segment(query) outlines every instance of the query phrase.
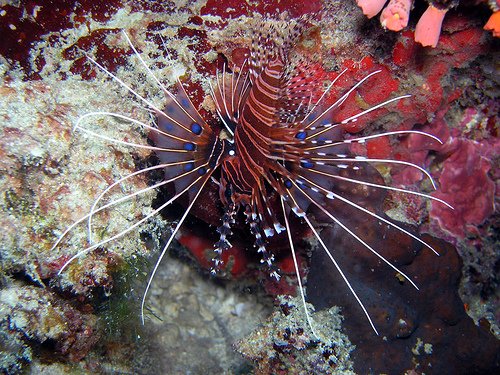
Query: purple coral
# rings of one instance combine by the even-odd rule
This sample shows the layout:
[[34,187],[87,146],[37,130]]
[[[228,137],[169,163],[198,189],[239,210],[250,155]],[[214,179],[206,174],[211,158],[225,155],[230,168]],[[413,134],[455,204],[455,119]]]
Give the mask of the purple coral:
[[[494,213],[495,184],[489,174],[492,167],[492,160],[500,145],[499,139],[475,141],[465,138],[455,129],[450,130],[441,112],[425,130],[440,138],[444,142],[443,146],[417,135],[409,136],[406,145],[411,154],[413,162],[423,165],[429,162],[429,151],[435,152],[437,162],[442,161],[442,166],[434,172],[439,181],[438,188],[432,195],[449,203],[455,210],[447,212],[433,203],[430,213],[433,231],[450,240],[454,238],[464,238],[467,232],[474,232],[476,227],[483,222]],[[397,181],[407,186],[421,180],[422,176],[405,169],[393,177]]]
[[440,227],[452,234],[463,238],[468,227],[482,224],[494,211],[494,205],[495,185],[488,175],[491,168],[490,156],[494,148],[498,149],[500,143],[497,139],[492,145],[485,143],[480,143],[462,138],[451,138],[447,145],[445,150],[452,154],[443,162],[443,170],[440,177],[440,189],[433,195],[450,203],[454,208],[454,212],[447,212],[437,205],[433,205],[430,214],[431,218],[439,223]]

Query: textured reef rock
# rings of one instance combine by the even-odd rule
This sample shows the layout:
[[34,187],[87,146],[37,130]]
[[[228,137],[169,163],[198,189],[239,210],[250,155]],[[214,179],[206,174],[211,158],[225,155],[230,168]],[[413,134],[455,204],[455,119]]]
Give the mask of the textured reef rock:
[[[193,99],[207,115],[214,109],[207,96],[208,80],[223,63],[240,64],[248,56],[249,31],[267,13],[285,19],[321,9],[322,1],[281,1],[251,2],[238,0],[169,2],[161,1],[54,1],[41,5],[20,1],[1,2],[0,85],[0,177],[1,269],[3,282],[1,336],[4,372],[17,373],[31,360],[35,369],[75,371],[76,347],[89,354],[79,362],[78,370],[92,374],[112,367],[124,372],[140,369],[153,374],[154,365],[140,362],[142,342],[105,341],[103,325],[95,322],[96,317],[129,326],[131,318],[119,309],[132,305],[125,287],[119,288],[122,298],[107,299],[116,289],[125,265],[158,249],[161,236],[169,227],[159,217],[129,235],[78,260],[59,278],[56,272],[74,254],[88,245],[83,224],[58,247],[52,250],[53,243],[69,224],[86,214],[96,196],[115,180],[150,163],[148,151],[123,147],[71,132],[79,116],[98,110],[125,112],[140,120],[149,121],[137,102],[87,61],[84,51],[128,82],[137,82],[139,91],[161,106],[163,96],[146,79],[120,31],[126,30],[150,67],[168,84],[175,75],[183,75]],[[374,157],[393,157],[413,162],[430,169],[440,188],[432,194],[450,199],[462,215],[452,215],[422,200],[391,193],[380,208],[393,218],[420,226],[420,230],[454,242],[464,264],[460,293],[477,324],[494,327],[498,318],[497,275],[498,219],[490,203],[498,197],[498,109],[493,36],[481,29],[492,11],[485,5],[464,16],[460,8],[447,13],[436,49],[424,49],[414,41],[413,25],[399,33],[386,33],[363,16],[355,2],[333,1],[324,19],[329,27],[311,27],[303,51],[318,56],[317,77],[330,82],[343,68],[350,68],[335,94],[376,68],[382,71],[346,102],[339,117],[399,94],[413,94],[412,99],[367,117],[347,130],[353,134],[368,135],[372,132],[421,128],[443,138],[443,146],[416,139],[372,140],[355,151]],[[452,363],[459,374],[471,364],[480,362],[483,370],[493,361],[490,348],[498,348],[482,327],[478,329],[466,315],[457,294],[462,264],[455,251],[444,244],[439,258],[422,248],[408,254],[408,239],[395,234],[388,250],[401,267],[409,267],[422,291],[413,291],[386,269],[355,275],[376,313],[376,320],[387,342],[374,335],[351,296],[325,293],[345,287],[342,281],[331,282],[323,292],[324,306],[343,305],[345,333],[357,347],[350,355],[356,367],[377,368],[385,350],[394,354],[398,369],[429,373],[429,364],[438,369]],[[245,316],[265,317],[261,304],[240,301],[231,294],[201,283],[189,283],[179,272],[190,272],[189,267],[179,267],[151,294],[155,308],[168,285],[164,306],[154,310],[160,317],[181,323],[193,320],[178,330],[169,322],[155,324],[154,355],[165,359],[167,366],[182,366],[177,359],[189,362],[190,356],[203,359],[196,350],[184,351],[183,340],[194,348],[210,336],[217,343],[234,340],[232,333],[245,325]],[[274,357],[283,369],[307,359],[320,364],[317,350],[307,337],[295,331],[282,346],[273,346],[284,335],[267,324],[259,345],[248,357],[270,365]],[[203,268],[208,265],[206,250],[212,248],[215,225],[219,225],[217,210],[207,217],[198,211],[179,238]],[[94,226],[99,237],[113,235],[151,211],[153,192],[98,217]],[[147,144],[146,135],[136,128],[108,118],[97,118],[85,124],[92,129],[130,142]],[[229,278],[256,277],[243,234],[231,255]],[[387,181],[432,193],[428,182],[408,169],[396,167],[379,171]],[[136,178],[110,192],[107,202],[147,186],[147,178]],[[295,280],[287,275],[279,285],[262,279],[265,289],[273,295],[293,292]],[[348,268],[368,260],[346,243],[347,252],[336,251]],[[222,351],[210,353],[211,368],[223,372],[233,364]],[[285,243],[273,243],[283,272],[293,274]],[[309,276],[312,296],[315,277],[335,273],[314,257]],[[226,306],[220,317],[198,302],[205,296],[216,306]],[[303,271],[307,274],[306,241],[298,245]],[[38,323],[30,328],[9,318],[16,315]],[[380,236],[377,223],[365,228],[375,242]],[[140,276],[151,268],[131,266],[133,273]],[[61,318],[70,321],[69,328],[61,334]],[[176,356],[157,351],[164,343]],[[206,222],[206,231],[195,230],[200,221]],[[364,276],[372,276],[370,289],[365,286]],[[467,340],[486,349],[480,354]],[[298,220],[293,227],[307,237]],[[207,205],[215,199],[208,194],[202,203]],[[395,297],[394,287],[407,293]],[[113,305],[102,314],[99,306]],[[192,314],[191,303],[200,308]],[[281,311],[274,318],[286,319]],[[179,299],[168,306],[168,298]],[[136,367],[128,366],[132,356]],[[324,318],[314,318],[328,326]],[[11,300],[16,295],[21,305]]]
[[[54,278],[62,265],[78,249],[84,248],[86,244],[84,230],[78,231],[59,247],[52,249],[55,240],[69,224],[84,216],[98,193],[115,180],[115,175],[124,175],[136,169],[135,160],[146,155],[138,152],[132,154],[121,147],[106,148],[101,145],[92,148],[80,137],[72,137],[72,127],[79,116],[107,103],[119,109],[120,97],[107,94],[98,99],[98,92],[107,86],[104,82],[93,86],[73,80],[61,81],[48,77],[44,81],[22,82],[10,76],[4,76],[1,89],[3,93],[0,108],[2,119],[2,137],[0,143],[2,177],[2,205],[3,214],[0,218],[2,225],[2,271],[23,273],[34,281]],[[115,262],[112,257],[95,255],[90,264],[65,276],[64,284],[78,294],[86,295],[94,282],[104,287]],[[131,218],[127,218],[127,212],[149,210],[152,194],[148,200],[131,202],[123,207],[122,214],[112,213],[105,218],[97,217],[96,227],[102,226],[103,220],[108,223],[106,230],[112,233],[127,225]],[[109,250],[126,255],[122,249],[140,249],[144,245],[138,233],[135,238],[131,237],[120,244],[114,244]],[[126,191],[133,191],[146,186],[144,180],[137,179],[122,187]],[[129,139],[142,142],[140,134],[131,134]],[[111,198],[121,193],[111,192]],[[116,159],[108,158],[110,152]]]
[[325,254],[320,248],[314,252],[308,278],[308,299],[318,309],[338,304],[343,307],[344,327],[356,349],[352,354],[356,373],[377,373],[400,374],[413,369],[416,373],[437,374],[447,373],[460,374],[490,374],[498,371],[500,364],[500,343],[489,331],[485,320],[479,328],[467,314],[458,293],[462,263],[453,246],[427,236],[422,238],[441,254],[437,257],[432,251],[383,225],[374,230],[373,223],[359,222],[358,226],[368,233],[375,248],[382,250],[384,255],[415,281],[421,290],[416,290],[398,274],[376,261],[370,253],[337,228],[328,228],[323,231],[323,235],[374,321],[381,336],[374,335],[363,313]]
[[[158,66],[158,76],[171,80],[175,70],[186,71],[186,66],[197,75],[194,62],[211,60],[213,54],[199,60],[196,50],[186,48],[193,45],[192,37],[181,33],[178,27],[199,11],[201,4],[192,3],[173,12],[164,2],[77,2],[55,1],[42,6],[21,2],[3,2],[0,6],[0,31],[6,36],[0,46],[0,119],[0,156],[0,222],[2,227],[0,253],[1,281],[6,293],[2,293],[1,350],[7,360],[2,362],[0,372],[19,373],[32,361],[32,371],[79,371],[93,373],[105,371],[106,366],[132,373],[136,367],[153,373],[154,366],[140,367],[138,358],[143,358],[133,339],[109,336],[109,330],[118,325],[117,331],[126,331],[137,322],[140,310],[134,300],[133,285],[122,276],[126,269],[136,277],[150,270],[143,258],[158,248],[163,232],[168,233],[168,227],[158,216],[130,234],[73,262],[60,277],[57,273],[69,258],[87,246],[85,223],[75,228],[57,248],[51,246],[68,226],[88,213],[96,197],[112,182],[148,164],[148,151],[128,148],[79,134],[72,130],[79,117],[93,111],[127,112],[136,119],[148,122],[149,118],[127,94],[95,69],[86,59],[83,52],[89,53],[126,81],[143,83],[138,91],[161,104],[162,95],[143,82],[145,77],[138,76],[136,60],[129,63],[130,51],[119,31],[124,28],[137,37],[136,45],[152,56],[146,60],[153,68],[158,60],[169,61],[157,51],[164,51],[160,39],[151,42],[161,28],[164,39],[179,38],[174,56],[185,63]],[[108,237],[119,232],[150,212],[155,193],[150,192],[120,205],[119,209],[96,216],[93,227],[96,239]],[[102,116],[84,124],[97,132],[138,144],[147,144],[146,135],[137,128]],[[56,316],[68,321],[67,338],[60,334],[60,321],[55,319],[44,320],[45,327],[35,327],[26,334],[8,325],[11,317],[22,313],[27,320]],[[102,202],[108,202],[148,186],[148,180],[144,176],[128,180],[110,192]],[[55,306],[72,306],[73,316],[66,310],[44,310],[42,306],[23,310],[30,300],[23,298],[27,289],[42,295],[39,300],[49,302]],[[88,337],[78,336],[79,317],[89,315],[99,318],[104,324],[89,324]],[[228,301],[223,321],[230,321],[232,303],[243,309],[231,293],[218,295]],[[83,339],[88,343],[77,357],[68,343],[73,337],[76,349]],[[232,331],[237,332],[252,321],[241,318]],[[8,304],[7,296],[19,296],[20,304]],[[250,312],[258,317],[261,304],[255,302]],[[220,325],[218,318],[207,320],[214,330]],[[183,279],[179,277],[168,284],[174,289]],[[202,293],[200,287],[184,293]],[[221,305],[215,297],[210,299],[216,307]],[[131,25],[142,31],[138,34],[130,30]],[[137,349],[137,356],[123,355]],[[224,337],[213,348],[221,348]],[[40,356],[40,345],[48,355]],[[180,330],[189,336],[189,327]],[[223,362],[213,368],[222,370]],[[96,353],[104,357],[96,361]],[[205,96],[198,86],[200,97]],[[45,285],[46,289],[31,286]],[[184,273],[193,271],[183,267]],[[4,338],[10,343],[4,346]]]
[[[287,296],[278,296],[277,301],[278,305],[275,311],[261,327],[235,345],[238,352],[250,359],[256,364],[255,374],[353,374],[350,354],[354,347],[349,341],[348,337],[341,331],[342,317],[337,307],[317,313],[312,314],[317,337],[311,331],[306,321],[301,300]],[[308,305],[308,309],[312,310],[312,306]]]
[[[61,354],[54,357],[62,362],[81,360],[98,341],[104,327],[89,323],[88,338],[77,331],[89,312],[94,311],[114,288],[114,273],[134,256],[142,257],[150,252],[143,239],[151,237],[150,248],[154,248],[163,225],[159,219],[144,226],[145,237],[138,231],[76,262],[59,278],[56,274],[70,257],[87,246],[84,224],[80,226],[57,247],[51,248],[55,241],[69,225],[87,213],[97,195],[120,176],[133,172],[149,153],[100,142],[73,133],[73,128],[79,116],[97,109],[117,112],[134,106],[122,93],[101,76],[90,83],[71,73],[72,61],[62,58],[63,51],[77,41],[80,34],[74,27],[85,33],[106,20],[93,20],[86,3],[80,5],[88,18],[83,25],[71,11],[75,8],[67,2],[54,2],[46,6],[2,2],[1,9],[3,40],[1,44],[0,71],[0,191],[0,281],[5,291],[1,298],[3,318],[1,324],[2,338],[12,336],[12,345],[1,350],[13,353],[11,364],[2,363],[0,372],[16,373],[30,360],[39,361],[37,348],[42,345],[47,352],[56,351]],[[96,238],[120,231],[136,220],[134,215],[150,211],[154,193],[150,193],[121,205],[119,210],[95,217]],[[93,122],[95,129],[108,130],[107,135],[126,138],[129,142],[143,143],[145,138],[138,130],[101,118]],[[145,179],[138,178],[128,181],[110,193],[104,202],[147,186]],[[33,326],[33,331],[12,325],[10,317],[22,314],[27,322],[43,319],[44,327]],[[55,307],[51,310],[42,306],[26,307],[32,299],[49,302]],[[4,304],[8,296],[17,296],[19,304]],[[47,289],[26,287],[31,284],[46,285]],[[110,3],[100,4],[111,13]],[[35,296],[28,299],[27,290]],[[66,334],[61,327],[65,320]]]
[[0,332],[3,342],[1,350],[2,356],[0,368],[7,373],[14,373],[21,369],[19,362],[30,361],[34,355],[35,350],[39,353],[47,352],[52,356],[59,356],[73,362],[77,362],[84,358],[99,339],[96,316],[88,313],[83,313],[76,309],[69,303],[60,301],[46,289],[38,287],[9,285],[0,292]]

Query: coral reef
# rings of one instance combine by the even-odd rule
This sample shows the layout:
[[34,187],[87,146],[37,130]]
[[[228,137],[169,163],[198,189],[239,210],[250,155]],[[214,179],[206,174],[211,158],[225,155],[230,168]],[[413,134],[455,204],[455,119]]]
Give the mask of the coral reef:
[[459,138],[452,141],[447,152],[451,155],[443,162],[443,170],[440,176],[440,188],[434,195],[446,200],[454,207],[453,214],[443,212],[437,205],[433,205],[431,210],[430,215],[442,229],[460,238],[464,238],[467,225],[472,231],[494,213],[494,203],[495,185],[488,175],[492,165],[492,151],[500,146],[499,142],[490,146]]
[[[188,91],[198,106],[208,114],[214,106],[207,98],[208,81],[222,62],[239,65],[248,55],[249,31],[267,13],[278,18],[296,17],[322,8],[322,1],[310,1],[305,6],[295,1],[252,2],[233,0],[226,2],[207,0],[175,3],[160,1],[53,1],[42,6],[29,2],[2,2],[0,30],[5,39],[0,46],[0,133],[0,173],[1,272],[17,281],[4,284],[0,299],[2,317],[17,315],[38,323],[29,328],[19,323],[15,331],[3,317],[0,333],[4,372],[17,373],[31,366],[31,371],[96,373],[105,371],[158,373],[152,358],[162,358],[161,368],[185,368],[186,362],[194,372],[203,370],[206,363],[213,372],[244,371],[245,363],[231,356],[231,342],[240,339],[268,313],[265,302],[250,294],[241,296],[241,289],[256,293],[254,259],[248,258],[248,237],[240,230],[227,270],[228,279],[244,280],[212,282],[195,274],[192,268],[172,258],[154,287],[149,308],[164,321],[153,319],[143,329],[133,326],[139,312],[132,301],[145,285],[130,285],[131,292],[116,287],[128,263],[141,260],[130,272],[140,276],[150,269],[141,262],[159,247],[162,235],[168,234],[168,220],[157,217],[136,231],[74,262],[59,279],[56,273],[69,258],[88,244],[84,223],[56,249],[51,246],[69,224],[87,214],[95,198],[113,181],[150,163],[147,150],[131,149],[71,132],[79,116],[98,110],[129,113],[146,122],[135,100],[96,70],[82,54],[86,52],[126,81],[137,83],[138,91],[161,105],[163,96],[148,83],[120,32],[124,28],[156,74],[169,85],[175,75],[189,75]],[[304,41],[304,52],[318,57],[316,76],[330,83],[344,67],[350,69],[328,99],[331,104],[337,94],[371,70],[382,70],[343,105],[340,117],[398,94],[413,94],[411,99],[367,117],[346,130],[357,135],[368,135],[371,131],[422,128],[442,138],[445,145],[431,144],[415,137],[397,140],[375,139],[355,151],[374,157],[397,157],[429,168],[439,185],[436,195],[452,201],[460,215],[451,215],[421,200],[390,194],[384,203],[373,202],[393,217],[420,226],[420,230],[454,242],[464,263],[461,294],[477,324],[494,329],[498,317],[496,231],[499,225],[491,204],[498,195],[498,140],[498,95],[492,39],[482,29],[484,14],[448,12],[443,24],[443,32],[435,49],[423,49],[415,43],[411,13],[409,29],[389,35],[367,23],[354,2],[333,2],[324,19],[331,27],[313,26]],[[342,281],[328,281],[328,289],[320,289],[330,305],[344,305],[345,333],[357,347],[350,357],[374,369],[385,351],[396,353],[398,369],[429,372],[428,364],[437,369],[452,363],[459,374],[465,358],[486,368],[491,361],[492,338],[468,320],[457,294],[461,266],[455,252],[445,244],[440,259],[420,249],[409,255],[397,243],[387,247],[401,263],[412,269],[422,290],[431,290],[431,296],[418,292],[392,298],[395,289],[410,290],[384,268],[369,280],[379,288],[365,291],[372,306],[382,306],[378,319],[387,330],[387,342],[375,336],[350,297],[326,294],[341,289]],[[257,341],[257,335],[241,341],[240,350],[254,360],[262,357],[262,374],[272,362],[290,370],[306,363],[327,364],[319,355],[323,344],[315,347],[300,319],[293,323],[280,307],[251,353],[243,344]],[[212,247],[221,213],[210,204],[215,200],[209,193],[179,239],[202,268],[207,266],[205,250]],[[148,193],[96,218],[94,228],[98,238],[114,235],[153,210],[155,193]],[[88,122],[90,128],[133,143],[147,144],[146,134],[128,124],[101,117]],[[396,167],[379,171],[384,178],[411,188],[432,191],[420,174]],[[110,192],[106,203],[147,186],[150,180],[136,177]],[[390,14],[385,12],[386,27],[402,27],[406,2],[391,1]],[[287,276],[278,284],[265,279],[259,280],[269,294],[293,293],[296,281]],[[286,243],[273,243],[282,271],[294,274]],[[340,321],[328,321],[329,311],[317,313],[315,321],[338,333]],[[315,258],[308,278],[330,273]],[[128,338],[105,336],[106,329],[127,330],[133,331]],[[297,245],[305,275],[307,241]],[[354,252],[344,255],[346,265],[365,259]],[[285,344],[283,333],[271,325],[279,318],[278,328],[293,327]],[[297,237],[307,235],[298,219],[293,225]],[[70,329],[61,334],[61,319],[70,321]],[[40,347],[48,354],[56,353],[51,362],[39,354]],[[365,231],[378,239],[377,223]],[[80,345],[87,356],[82,359],[74,352]],[[458,329],[469,335],[470,345],[458,333]],[[472,343],[489,349],[478,354]],[[407,244],[407,238],[394,237],[393,242]],[[291,316],[301,315],[291,301]],[[495,17],[485,27],[495,29]],[[17,295],[22,306],[7,297]],[[396,304],[413,299],[411,306]],[[175,249],[184,260],[187,252]],[[344,361],[338,368],[352,369]],[[456,348],[456,357],[446,347]],[[273,349],[278,339],[283,346]]]
[[[354,347],[341,329],[342,317],[337,307],[313,314],[315,334],[310,331],[303,313],[303,307],[300,299],[287,296],[277,296],[277,306],[274,312],[262,326],[243,340],[236,343],[236,350],[256,364],[255,374],[307,374],[311,373],[320,374],[353,374],[350,354]],[[312,310],[312,305],[307,306]]]
[[[141,46],[151,54],[150,65],[155,66],[163,47],[159,39],[151,42],[157,35],[159,24],[167,39],[177,37],[178,25],[199,11],[199,3],[179,9],[177,13],[158,13],[159,3],[87,2],[54,2],[45,6],[11,3],[1,5],[2,23],[0,27],[6,38],[1,47],[1,91],[0,110],[2,139],[0,143],[2,188],[0,221],[2,226],[0,256],[2,277],[13,278],[17,281],[9,284],[9,294],[22,296],[33,282],[50,288],[33,288],[43,294],[43,298],[58,306],[74,306],[76,311],[87,309],[106,324],[94,325],[80,358],[72,354],[51,356],[52,344],[65,343],[63,336],[50,336],[46,347],[51,363],[37,351],[39,343],[46,339],[42,331],[34,328],[27,341],[3,324],[1,336],[11,338],[9,344],[1,347],[6,360],[1,370],[8,373],[18,373],[31,364],[32,371],[63,371],[73,367],[64,363],[70,357],[79,361],[79,368],[84,374],[105,371],[106,366],[127,371],[139,364],[130,364],[131,356],[123,352],[137,351],[137,362],[144,359],[134,338],[110,337],[105,334],[112,326],[121,331],[134,326],[130,321],[138,322],[139,307],[131,300],[137,298],[136,294],[115,284],[124,283],[122,274],[135,259],[142,259],[159,246],[161,234],[169,228],[159,216],[132,233],[73,262],[60,277],[57,273],[70,257],[88,245],[84,223],[73,230],[57,248],[52,247],[57,238],[72,223],[86,214],[99,194],[111,183],[148,163],[148,151],[129,148],[83,136],[72,130],[79,117],[95,110],[118,112],[129,111],[135,118],[149,121],[148,117],[141,118],[137,104],[96,71],[86,60],[82,51],[97,55],[101,62],[131,81],[137,81],[137,62],[129,62],[130,51],[123,48],[126,43],[116,30],[129,28],[132,23],[142,32],[135,37],[147,44]],[[119,208],[94,217],[95,238],[108,237],[130,226],[137,218],[150,212],[155,193],[151,192],[121,204]],[[145,134],[127,124],[107,118],[95,118],[87,124],[110,137],[119,138],[135,143],[147,143]],[[174,69],[185,70],[187,65],[199,80],[203,72],[196,76],[197,51],[188,51],[193,41],[189,35],[180,36],[175,56],[186,63],[162,65],[160,75],[172,79]],[[147,187],[148,179],[139,177],[126,181],[107,194],[104,204],[127,194]],[[259,302],[243,305],[230,293],[226,295],[219,293],[219,298],[210,299],[216,307],[224,297],[228,301],[227,314],[222,321],[229,321],[233,310],[249,310],[258,317]],[[153,100],[163,96],[144,83],[140,90]],[[20,304],[1,309],[9,314],[17,314],[28,300],[20,298]],[[135,277],[149,270],[147,261],[132,270]],[[48,320],[46,330],[58,329],[58,321]],[[30,319],[36,319],[38,310],[28,310],[23,314]],[[63,318],[78,325],[78,312],[72,317],[66,314]],[[217,328],[220,322],[218,318],[203,322]],[[168,282],[173,288],[186,280],[180,278]],[[133,305],[128,310],[122,308],[123,304]],[[246,325],[240,322],[233,332]],[[142,284],[136,287],[139,295],[143,288]],[[96,360],[96,352],[105,357]],[[193,272],[185,266],[183,273]],[[186,294],[198,292],[188,288]]]
[[[328,258],[320,248],[314,252],[308,278],[308,299],[318,310],[339,304],[344,307],[345,329],[356,349],[352,354],[355,373],[377,373],[400,374],[412,371],[419,373],[488,374],[497,372],[500,367],[500,342],[488,331],[489,325],[484,320],[479,328],[467,314],[458,293],[461,274],[461,261],[455,249],[445,242],[428,237],[423,238],[441,254],[436,255],[420,244],[413,243],[405,236],[387,227],[359,221],[358,225],[378,249],[384,249],[384,255],[393,261],[405,273],[411,275],[421,290],[416,290],[397,274],[375,261],[371,255],[339,228],[328,228],[323,231],[323,236],[336,254],[336,259],[360,296],[380,331],[382,338],[372,334],[359,307],[345,286],[341,285],[343,280],[329,263]],[[421,351],[422,342],[427,349]]]
[[[77,362],[84,358],[99,339],[96,316],[88,313],[83,313],[67,303],[59,300],[47,290],[39,287],[10,285],[0,291],[0,329],[6,344],[2,348],[2,360],[0,364],[2,371],[9,373],[14,373],[20,370],[18,362],[14,360],[13,356],[17,356],[21,361],[30,361],[34,355],[33,350],[42,351],[51,351],[53,356],[60,356],[72,362]],[[36,342],[36,347],[32,348]]]
[[[58,248],[51,248],[57,237],[70,223],[84,216],[98,193],[114,180],[115,176],[129,173],[135,169],[135,159],[146,156],[139,151],[133,154],[120,147],[108,148],[98,144],[91,148],[81,137],[73,137],[71,129],[79,116],[107,103],[117,111],[121,106],[120,95],[103,94],[99,99],[98,94],[107,86],[104,82],[88,85],[76,79],[61,81],[50,75],[42,81],[21,82],[12,70],[8,76],[4,72],[2,82],[2,100],[0,104],[0,115],[2,119],[2,137],[0,144],[2,176],[2,234],[2,265],[3,271],[24,273],[33,280],[49,279],[54,278],[61,265],[78,249],[85,245],[85,234],[83,229]],[[96,218],[98,227],[103,221],[108,223],[106,230],[111,233],[123,227],[129,220],[122,214],[115,213],[105,218]],[[143,247],[141,237],[137,235],[109,250],[128,256],[122,249],[139,249]],[[150,207],[152,194],[148,200],[131,202],[123,207],[122,213],[141,211]],[[97,257],[92,267],[83,267],[94,272],[113,268],[108,263],[113,261],[107,257]],[[74,275],[75,279],[68,281],[70,288],[74,287],[77,293],[84,294],[88,292],[81,279],[82,275]],[[124,191],[135,190],[145,186],[144,180],[137,179],[121,187]],[[129,139],[141,139],[141,135],[132,133]],[[105,275],[94,274],[93,278],[105,279]],[[108,150],[112,153],[115,159],[109,159]],[[111,198],[122,193],[111,192]]]
[[[151,317],[140,332],[141,338],[138,343],[137,358],[133,358],[133,373],[182,373],[189,372],[194,374],[241,373],[251,373],[251,365],[234,351],[234,343],[245,338],[271,314],[272,300],[256,287],[255,282],[238,283],[223,281],[207,280],[206,274],[194,272],[192,265],[169,256],[155,280],[153,292],[148,305],[152,313]],[[147,367],[141,364],[142,360],[147,362]],[[178,249],[178,254],[183,255],[182,251]]]

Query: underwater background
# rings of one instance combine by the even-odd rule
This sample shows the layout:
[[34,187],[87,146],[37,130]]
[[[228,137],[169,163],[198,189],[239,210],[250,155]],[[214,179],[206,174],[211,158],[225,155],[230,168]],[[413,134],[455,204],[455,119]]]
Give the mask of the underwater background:
[[[208,0],[148,1],[144,0],[16,1],[0,0],[0,273],[0,368],[2,373],[205,374],[369,374],[492,374],[499,370],[499,180],[499,39],[483,28],[500,9],[497,1],[414,1],[407,26],[400,31],[384,30],[378,15],[368,19],[355,1],[280,1]],[[251,33],[263,20],[282,22],[325,9],[320,21],[314,21],[301,44],[304,55],[315,55],[318,77],[332,77],[348,67],[345,86],[380,68],[381,72],[342,106],[340,116],[354,113],[397,95],[412,94],[411,99],[353,124],[347,132],[364,136],[380,131],[419,129],[441,138],[442,145],[411,136],[399,139],[380,138],[356,147],[358,153],[375,158],[406,160],[426,168],[437,182],[436,192],[421,173],[405,167],[379,168],[383,180],[443,199],[454,207],[453,212],[419,197],[392,192],[372,197],[370,206],[406,226],[433,245],[442,256],[422,251],[412,240],[354,212],[344,212],[343,216],[419,282],[420,292],[401,287],[393,271],[371,265],[351,238],[333,225],[323,227],[322,236],[332,248],[380,326],[380,336],[375,335],[351,294],[298,220],[294,225],[301,269],[307,278],[308,300],[317,311],[312,317],[321,328],[318,340],[310,337],[299,298],[295,298],[297,282],[290,256],[275,243],[284,277],[277,283],[258,270],[259,259],[249,255],[253,242],[243,230],[232,241],[231,267],[223,278],[211,278],[208,273],[220,212],[202,210],[215,197],[205,196],[185,223],[156,274],[147,302],[146,325],[140,322],[140,301],[149,275],[175,221],[183,212],[182,204],[152,218],[135,230],[79,258],[59,276],[59,269],[87,243],[85,223],[77,227],[55,249],[53,245],[68,226],[88,213],[98,195],[119,178],[158,162],[150,150],[117,145],[73,130],[82,115],[97,111],[125,113],[142,122],[151,120],[133,95],[96,68],[85,55],[92,57],[125,82],[133,83],[140,94],[161,106],[164,95],[147,76],[123,35],[124,29],[156,76],[169,86],[180,75],[192,100],[206,118],[214,116],[208,82],[224,64],[240,65],[249,53]],[[95,217],[96,237],[105,238],[118,233],[161,205],[172,192],[153,189]],[[437,46],[424,47],[415,40],[415,27],[429,5],[446,11]],[[92,124],[92,130],[134,144],[148,144],[147,132],[134,124],[102,118]],[[108,202],[152,185],[162,177],[152,172],[126,181],[107,195]],[[381,12],[386,1],[357,1],[361,4],[378,3]]]

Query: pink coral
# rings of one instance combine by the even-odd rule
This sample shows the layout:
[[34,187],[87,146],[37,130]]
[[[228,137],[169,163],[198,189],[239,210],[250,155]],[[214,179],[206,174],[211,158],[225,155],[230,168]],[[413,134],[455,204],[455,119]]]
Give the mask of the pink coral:
[[[451,241],[463,238],[469,233],[477,234],[477,226],[482,224],[494,211],[495,185],[494,179],[489,175],[492,164],[492,160],[500,146],[500,140],[483,139],[479,142],[467,139],[458,129],[450,129],[444,117],[448,110],[438,111],[434,121],[423,129],[441,139],[444,145],[419,135],[412,135],[402,142],[401,146],[406,148],[413,163],[420,165],[426,165],[429,161],[429,151],[433,151],[437,161],[442,160],[441,171],[434,169],[432,174],[438,181],[438,190],[431,194],[445,201],[454,207],[454,211],[441,204],[433,202],[430,213],[432,231]],[[410,168],[405,168],[393,176],[393,180],[404,185],[410,185],[422,180],[423,176],[418,170],[415,174]],[[478,116],[477,111],[472,109],[465,112],[462,126],[470,122],[472,116]]]
[[[384,8],[380,16],[381,25],[386,29],[394,31],[400,31],[407,27],[413,3],[413,0],[390,0],[387,6],[383,8],[387,0],[357,0],[357,4],[368,18],[372,18],[376,15]],[[460,2],[459,0],[427,0],[429,6],[419,20],[416,26],[414,40],[425,46],[436,47],[440,36],[442,24],[447,11],[458,6]],[[493,13],[484,27],[485,30],[490,30],[495,37],[500,37],[500,1],[477,0],[474,4],[484,3],[488,4]]]
[[454,138],[447,148],[453,148],[453,153],[445,161],[443,165],[443,171],[439,179],[440,189],[432,195],[448,202],[455,208],[452,212],[438,204],[432,204],[430,215],[432,219],[438,222],[439,226],[452,234],[464,238],[468,225],[481,225],[494,211],[494,205],[495,183],[487,176],[491,168],[491,162],[485,154],[488,148],[486,144],[460,138]]
[[369,18],[371,18],[378,14],[382,9],[386,2],[386,0],[357,0],[357,5],[362,9],[364,14]]
[[410,9],[412,5],[412,0],[390,0],[389,4],[385,8],[382,12],[380,19],[381,25],[385,28],[395,31],[399,31],[406,27],[408,23],[409,17]]
[[447,13],[448,9],[440,9],[430,5],[419,20],[416,26],[415,33],[415,41],[416,41],[424,46],[436,47],[440,36],[442,23],[446,13]]

